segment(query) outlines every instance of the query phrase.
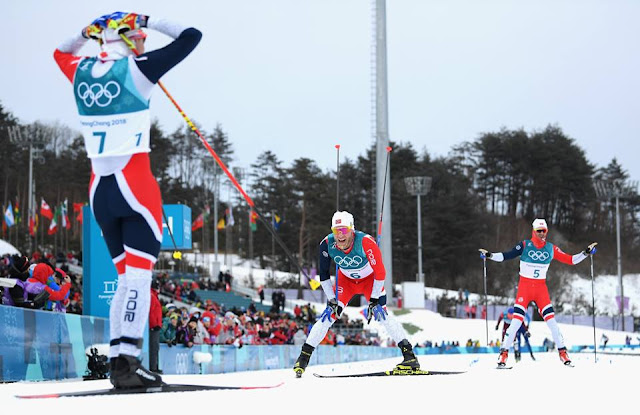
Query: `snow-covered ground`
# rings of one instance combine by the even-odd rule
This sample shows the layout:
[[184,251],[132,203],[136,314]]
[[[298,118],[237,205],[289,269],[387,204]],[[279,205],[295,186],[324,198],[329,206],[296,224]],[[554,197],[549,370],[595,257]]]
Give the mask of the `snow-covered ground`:
[[[516,364],[511,355],[509,360],[512,370],[495,370],[496,354],[422,355],[418,357],[425,370],[466,371],[459,375],[408,377],[324,379],[313,377],[313,373],[355,373],[389,369],[397,363],[398,359],[309,367],[302,379],[295,379],[291,369],[210,375],[165,375],[165,381],[174,383],[239,386],[283,385],[275,389],[176,393],[109,397],[19,400],[14,395],[42,394],[111,387],[107,381],[20,382],[0,385],[0,401],[5,411],[62,413],[72,410],[79,415],[91,411],[99,413],[136,413],[140,411],[183,412],[220,411],[241,413],[312,414],[373,412],[378,413],[424,413],[435,411],[456,414],[482,414],[509,411],[525,414],[538,414],[545,412],[574,414],[623,411],[631,413],[637,407],[635,379],[640,370],[640,354],[626,348],[624,356],[613,350],[598,351],[597,359],[593,352],[574,353],[570,355],[575,364],[574,368],[563,367],[556,352],[538,353],[534,362],[525,351],[521,362]],[[420,329],[410,337],[411,343],[451,341],[458,341],[463,345],[469,339],[478,340],[484,346],[487,330],[485,320],[450,319],[426,310],[412,310],[397,314],[398,321],[416,326]],[[567,345],[594,345],[594,333],[592,327],[559,324]],[[596,301],[607,302],[606,295],[615,295],[617,276],[597,276],[596,281]],[[598,343],[603,332],[609,337],[609,345],[623,345],[626,335],[632,335],[632,345],[638,345],[640,334],[598,330],[595,334]],[[533,322],[530,329],[532,345],[541,345],[544,338],[551,336],[544,322]],[[625,292],[635,303],[640,298],[636,275],[625,277]],[[496,321],[488,321],[489,340],[497,338],[500,333],[494,329]],[[234,266],[232,270],[235,278],[243,278],[248,268]],[[347,308],[346,312],[351,319],[360,318],[359,308]],[[258,285],[269,271],[253,270]],[[576,294],[585,288],[582,280],[574,284]],[[588,298],[592,298],[590,278],[587,283]],[[382,326],[376,326],[384,337]]]
[[14,394],[40,394],[108,388],[108,381],[80,381],[0,384],[0,401],[6,414],[18,409],[22,413],[72,413],[79,414],[193,413],[284,414],[371,413],[380,414],[415,413],[484,414],[506,412],[522,414],[558,413],[571,414],[634,412],[637,405],[635,380],[640,369],[640,357],[599,355],[600,359],[596,364],[592,354],[574,355],[575,368],[563,367],[555,353],[537,354],[537,361],[531,361],[527,355],[511,370],[495,370],[495,355],[454,355],[420,356],[421,366],[432,370],[467,371],[458,375],[412,377],[323,379],[313,377],[312,373],[351,373],[387,369],[397,363],[397,359],[326,366],[310,366],[301,379],[295,379],[292,369],[199,376],[195,375],[173,375],[164,377],[167,382],[176,383],[237,386],[254,386],[284,384],[276,389],[194,392],[117,396],[107,397],[18,400]]

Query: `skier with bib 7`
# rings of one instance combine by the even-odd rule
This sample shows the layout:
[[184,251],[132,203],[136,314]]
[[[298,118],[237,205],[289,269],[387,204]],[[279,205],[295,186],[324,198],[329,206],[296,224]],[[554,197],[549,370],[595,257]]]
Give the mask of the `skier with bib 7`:
[[[162,239],[162,203],[160,189],[150,167],[150,98],[155,86],[163,75],[189,55],[201,39],[201,31],[166,20],[134,13],[116,12],[96,19],[80,33],[61,44],[54,52],[54,59],[72,85],[87,154],[91,161],[92,171],[89,186],[89,200],[92,211],[101,229],[118,275],[117,288],[110,306],[110,381],[117,389],[159,386],[163,385],[161,376],[143,367],[139,360],[145,326],[149,317],[152,271],[158,256]],[[145,28],[152,29],[175,39],[162,48],[145,53]],[[100,53],[94,57],[76,55],[89,39],[96,40],[100,46]]]
[[512,346],[518,331],[524,321],[528,304],[532,301],[536,303],[539,312],[548,326],[558,349],[560,361],[564,364],[571,367],[571,361],[568,355],[564,340],[558,326],[546,283],[547,272],[552,260],[556,260],[569,265],[576,265],[591,255],[595,254],[597,242],[590,244],[585,250],[573,255],[569,255],[553,244],[547,241],[548,227],[545,219],[535,219],[532,224],[532,238],[521,241],[511,250],[506,252],[492,253],[485,249],[479,249],[481,258],[487,258],[497,262],[520,258],[519,280],[512,322],[507,331],[505,341],[500,350],[498,364],[499,368],[505,367],[508,356],[508,350]]
[[[384,284],[386,273],[380,250],[373,237],[363,232],[355,230],[353,217],[348,211],[337,211],[332,218],[331,233],[322,240],[319,246],[319,275],[322,288],[327,298],[327,307],[313,326],[293,368],[297,377],[301,377],[307,366],[314,350],[323,339],[334,322],[339,319],[342,312],[354,295],[362,294],[369,303],[366,317],[369,322],[373,319],[382,324],[403,353],[403,361],[396,366],[394,371],[400,374],[411,374],[420,370],[420,365],[407,338],[405,330],[387,311]],[[337,264],[338,297],[330,278],[331,259]]]

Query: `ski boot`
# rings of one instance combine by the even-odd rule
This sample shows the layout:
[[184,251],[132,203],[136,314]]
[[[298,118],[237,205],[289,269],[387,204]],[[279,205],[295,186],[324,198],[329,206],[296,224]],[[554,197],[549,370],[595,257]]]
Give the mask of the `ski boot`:
[[407,339],[403,339],[398,345],[403,355],[403,361],[395,366],[394,371],[399,373],[406,374],[411,374],[420,371],[420,366],[419,362],[414,353],[410,344]]
[[565,366],[572,366],[572,363],[568,355],[566,347],[563,347],[558,349],[560,359]]
[[500,352],[498,362],[497,361],[498,368],[503,368],[507,365],[506,364],[508,357],[508,350],[503,348],[504,349],[500,349]]
[[306,343],[304,343],[300,354],[295,364],[293,369],[296,375],[296,378],[300,378],[308,365],[310,358],[312,354],[315,349],[314,347]]
[[152,372],[145,368],[137,358],[133,356],[122,354],[115,358],[111,366],[110,380],[113,386],[118,389],[122,389],[142,387],[156,387],[164,385],[161,377],[157,374]]

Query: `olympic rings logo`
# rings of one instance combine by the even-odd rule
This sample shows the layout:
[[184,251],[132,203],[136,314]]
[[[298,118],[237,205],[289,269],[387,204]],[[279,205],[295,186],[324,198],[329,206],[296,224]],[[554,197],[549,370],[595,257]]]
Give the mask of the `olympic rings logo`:
[[349,267],[356,266],[356,267],[361,265],[363,261],[363,258],[359,256],[351,257],[345,256],[347,257],[336,256],[335,255],[334,260],[339,267]]
[[528,256],[535,261],[544,261],[548,259],[549,257],[549,253],[547,252],[533,251],[528,251]]
[[104,86],[99,83],[95,83],[89,86],[86,82],[82,82],[78,85],[77,92],[78,96],[84,103],[86,107],[92,107],[94,104],[100,107],[104,107],[110,105],[113,99],[120,95],[121,89],[118,83],[114,81],[109,81]]

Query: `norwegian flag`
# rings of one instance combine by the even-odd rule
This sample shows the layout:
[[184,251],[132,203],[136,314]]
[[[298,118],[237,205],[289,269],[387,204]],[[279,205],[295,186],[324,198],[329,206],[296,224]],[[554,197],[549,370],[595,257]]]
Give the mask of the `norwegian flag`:
[[45,201],[42,197],[41,201],[41,205],[40,210],[41,215],[51,220],[53,219],[53,212],[50,207]]

